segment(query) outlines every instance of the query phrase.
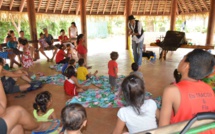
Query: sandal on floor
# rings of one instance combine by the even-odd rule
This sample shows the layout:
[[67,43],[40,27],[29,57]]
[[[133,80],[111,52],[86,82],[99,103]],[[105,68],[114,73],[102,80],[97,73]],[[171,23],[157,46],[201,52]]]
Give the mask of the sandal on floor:
[[25,94],[21,94],[14,97],[15,98],[21,98],[25,97]]
[[[48,134],[53,132],[57,130],[58,130],[58,129],[60,125],[60,120],[54,120],[50,121],[52,122],[48,129],[45,131],[35,131],[37,132],[33,131],[32,130],[32,134]],[[56,122],[57,124],[53,129],[53,127]]]

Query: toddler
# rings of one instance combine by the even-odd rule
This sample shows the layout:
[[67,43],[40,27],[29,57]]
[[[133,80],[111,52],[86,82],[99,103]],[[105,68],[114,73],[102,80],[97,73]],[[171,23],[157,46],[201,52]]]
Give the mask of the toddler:
[[138,65],[137,63],[132,63],[131,67],[133,71],[133,72],[130,73],[130,75],[135,75],[139,77],[143,80],[144,80],[143,77],[143,76],[142,72],[138,71],[139,66]]
[[72,66],[76,73],[77,69],[76,68],[76,63],[75,59],[70,59],[69,62],[64,64],[62,68],[62,74],[64,75],[65,72],[68,67]]

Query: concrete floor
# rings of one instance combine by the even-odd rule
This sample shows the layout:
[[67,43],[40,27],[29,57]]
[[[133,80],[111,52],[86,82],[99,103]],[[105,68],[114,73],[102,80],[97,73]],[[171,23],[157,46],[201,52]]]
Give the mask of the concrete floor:
[[[153,64],[147,60],[143,58],[143,63],[141,69],[143,73],[144,78],[147,91],[152,93],[154,98],[162,95],[163,88],[169,84],[174,81],[173,76],[173,71],[177,66],[180,60],[187,52],[191,51],[191,49],[179,49],[173,53],[168,53],[166,61],[161,61],[157,59]],[[110,52],[114,50],[119,52],[119,59],[117,60],[119,67],[119,74],[128,75],[131,70],[130,66],[132,62],[129,56],[129,52],[119,45],[113,43],[108,45],[90,45],[88,52],[88,64],[94,66],[91,70],[93,73],[96,69],[99,71],[98,75],[107,75],[107,63],[110,59],[109,56]],[[88,120],[87,127],[83,131],[84,134],[110,134],[113,130],[115,126],[117,115],[118,108],[86,108],[87,112]],[[54,108],[58,118],[60,118],[60,114],[61,110],[65,105],[65,103],[70,97],[64,93],[62,86],[46,84],[41,89],[27,93],[24,98],[15,98],[13,97],[19,94],[7,95],[8,102],[8,106],[15,105],[20,105],[27,109],[31,114],[33,110],[32,105],[35,97],[39,92],[47,90],[51,92],[53,97],[53,102],[52,107]],[[37,72],[42,72],[46,75],[50,75],[59,73],[49,68],[50,64],[51,65],[55,63],[47,63],[45,59],[40,60],[36,61],[34,66],[31,70],[36,73]],[[155,52],[158,58],[159,49],[156,47],[148,47],[147,50],[151,50]],[[18,83],[23,83],[22,81],[18,81]]]

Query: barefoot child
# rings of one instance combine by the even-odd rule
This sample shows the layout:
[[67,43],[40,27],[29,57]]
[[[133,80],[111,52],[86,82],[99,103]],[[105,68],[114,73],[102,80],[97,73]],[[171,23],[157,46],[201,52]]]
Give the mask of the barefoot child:
[[48,57],[44,51],[44,49],[48,48],[49,46],[47,42],[45,40],[44,35],[41,31],[40,36],[39,41],[38,41],[40,46],[39,51],[47,58],[47,62],[51,61],[49,57]]
[[[88,73],[88,71],[84,64],[84,59],[82,58],[80,58],[78,62],[79,66],[77,69],[77,76],[78,80],[80,80],[84,81],[91,77],[92,75],[91,73]],[[97,70],[96,70],[93,75],[94,75],[95,77],[98,72]]]
[[108,70],[109,78],[109,82],[111,86],[111,90],[113,91],[115,89],[116,85],[116,80],[118,76],[117,74],[118,72],[118,65],[116,61],[118,58],[118,53],[116,52],[112,52],[110,55],[111,60],[108,62]]
[[77,79],[76,77],[76,73],[73,67],[74,66],[71,66],[67,68],[65,74],[68,79],[66,81],[65,79],[64,85],[64,89],[66,93],[67,94],[71,96],[75,96],[80,92],[86,91],[88,88],[87,86],[83,86],[79,84]]
[[80,104],[74,103],[72,104],[70,104],[64,107],[61,112],[61,118],[63,126],[65,130],[64,134],[82,134],[81,129],[86,126],[87,122],[87,116],[85,108]]
[[[51,93],[47,91],[44,91],[38,94],[37,95],[35,99],[35,103],[33,105],[34,110],[33,113],[34,117],[38,122],[42,122],[56,119],[58,118],[56,116],[53,108],[50,108],[50,107],[52,103]],[[55,131],[50,134],[59,134],[57,133],[59,132]]]
[[23,46],[23,52],[22,59],[23,67],[29,74],[29,69],[32,65],[33,67],[33,60],[31,56],[30,55],[29,45],[27,44]]
[[159,111],[157,110],[157,106],[154,100],[151,99],[145,100],[145,88],[143,80],[138,77],[139,76],[134,75],[130,75],[123,80],[121,87],[126,104],[126,107],[124,107],[120,108],[117,114],[118,118],[116,126],[113,132],[113,134],[122,134],[122,132],[125,126],[126,125],[128,129],[129,133],[134,134],[132,133],[137,133],[143,131],[155,128],[157,128],[156,116],[158,119],[158,115]]

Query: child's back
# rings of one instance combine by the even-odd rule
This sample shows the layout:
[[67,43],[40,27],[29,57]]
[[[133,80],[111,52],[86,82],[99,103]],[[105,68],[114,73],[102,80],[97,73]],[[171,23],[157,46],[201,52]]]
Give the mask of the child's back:
[[131,75],[135,75],[139,77],[143,80],[144,80],[143,77],[143,76],[142,72],[138,71],[134,71],[129,74]]
[[145,100],[145,88],[144,83],[142,79],[135,75],[130,75],[124,79],[121,85],[122,93],[124,97],[127,106],[125,107],[120,108],[120,109],[117,114],[118,118],[118,120],[115,128],[113,132],[113,134],[123,133],[122,132],[125,125],[126,125],[129,131],[129,133],[135,133],[151,129],[157,128],[156,117],[158,116],[158,112],[156,103],[152,100],[151,99]]
[[157,128],[156,117],[156,113],[157,107],[155,101],[154,101],[151,99],[147,100],[145,100],[143,105],[140,107],[140,111],[141,113],[142,114],[138,115],[131,106],[125,107],[120,108],[117,115],[119,119],[126,123],[126,125],[129,131],[129,133],[134,133],[143,131],[155,128]]
[[33,113],[35,119],[39,122],[49,121],[51,119],[49,118],[54,111],[53,107],[52,109],[49,109],[45,114],[41,114],[41,115],[37,113],[37,110],[34,110]]
[[130,75],[135,75],[142,79],[143,80],[144,80],[143,77],[142,71],[141,73],[138,69],[139,67],[137,63],[133,63],[132,62],[131,67],[133,71],[133,72],[130,73]]
[[83,66],[79,66],[77,69],[77,79],[79,80],[83,80],[83,81],[87,79],[88,72],[87,68]]

